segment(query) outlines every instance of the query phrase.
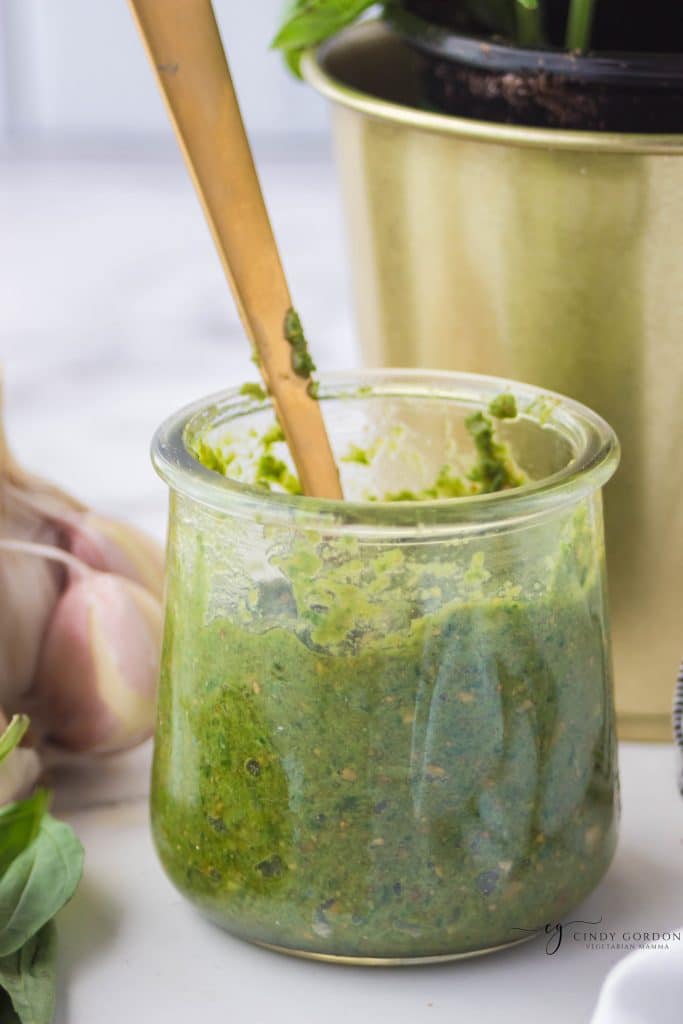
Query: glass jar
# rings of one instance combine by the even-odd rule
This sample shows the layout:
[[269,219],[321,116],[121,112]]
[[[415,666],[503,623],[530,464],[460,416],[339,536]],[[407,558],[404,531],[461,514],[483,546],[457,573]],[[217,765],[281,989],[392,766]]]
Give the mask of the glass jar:
[[[167,420],[154,439],[154,465],[171,488],[165,632],[152,783],[152,827],[161,862],[177,888],[232,934],[294,954],[359,963],[425,962],[489,951],[518,941],[567,913],[592,890],[609,865],[617,839],[618,793],[606,600],[601,488],[617,466],[619,444],[608,425],[584,406],[525,385],[479,376],[414,371],[366,371],[322,378],[320,398],[349,501],[335,502],[270,492],[208,470],[190,454],[205,442],[247,449],[273,421],[269,404],[233,391],[199,402]],[[464,419],[509,389],[522,414],[501,422],[499,434],[530,481],[518,489],[448,500],[381,501],[386,492],[417,491],[455,466],[466,473],[473,449]]]

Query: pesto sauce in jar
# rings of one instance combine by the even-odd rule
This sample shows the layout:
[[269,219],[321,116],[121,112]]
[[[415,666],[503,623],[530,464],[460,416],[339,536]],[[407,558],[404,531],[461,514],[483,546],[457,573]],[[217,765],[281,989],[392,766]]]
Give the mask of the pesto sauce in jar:
[[161,859],[174,884],[212,917],[237,935],[291,949],[339,956],[415,958],[483,950],[514,941],[567,913],[594,887],[612,858],[616,826],[616,773],[601,567],[595,565],[592,528],[581,511],[570,519],[544,583],[492,587],[491,558],[474,558],[463,576],[455,581],[457,552],[406,553],[396,549],[365,554],[306,538],[275,558],[284,578],[255,586],[242,605],[220,615],[211,604],[212,555],[200,545],[192,592],[173,585],[179,567],[171,565],[154,766],[153,831]]

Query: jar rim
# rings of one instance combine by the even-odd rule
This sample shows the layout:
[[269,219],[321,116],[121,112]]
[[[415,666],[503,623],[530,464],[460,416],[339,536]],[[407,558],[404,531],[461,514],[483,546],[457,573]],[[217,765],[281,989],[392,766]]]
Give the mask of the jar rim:
[[468,531],[537,518],[563,505],[572,504],[601,487],[611,477],[619,461],[619,443],[613,429],[590,408],[554,392],[502,378],[465,373],[403,369],[350,371],[320,374],[319,401],[389,397],[449,400],[484,409],[492,398],[507,390],[514,394],[522,412],[535,402],[544,401],[552,408],[542,426],[569,440],[574,456],[556,473],[514,489],[456,498],[397,502],[332,500],[274,492],[224,476],[203,466],[188,449],[185,439],[188,428],[202,416],[209,423],[226,416],[237,418],[269,408],[269,401],[243,395],[238,387],[222,391],[188,404],[165,420],[156,432],[152,444],[152,460],[158,474],[170,488],[220,512],[268,522],[287,521],[311,528],[320,525],[327,529],[370,530],[374,533],[406,536],[436,530]]

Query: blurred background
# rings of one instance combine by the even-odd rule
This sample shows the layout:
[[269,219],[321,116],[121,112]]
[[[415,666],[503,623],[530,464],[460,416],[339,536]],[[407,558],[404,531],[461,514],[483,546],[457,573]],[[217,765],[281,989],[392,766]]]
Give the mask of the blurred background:
[[[125,0],[0,0],[0,360],[4,372],[8,429],[13,447],[24,462],[63,483],[88,502],[133,520],[158,534],[163,532],[165,496],[150,467],[147,453],[152,430],[174,409],[198,396],[254,377],[249,351],[202,215],[183,166],[163,105]],[[343,233],[324,102],[308,88],[292,79],[270,46],[285,0],[259,0],[250,4],[213,0],[293,292],[322,369],[355,364]]]
[[[0,122],[5,143],[22,142],[119,150],[131,154],[144,152],[157,154],[172,145],[160,98],[155,88],[125,0],[0,0],[2,83]],[[251,3],[215,0],[215,8],[251,135],[262,152],[284,144],[289,148],[320,147],[326,137],[324,104],[311,92],[292,80],[269,47],[286,0],[257,0]]]

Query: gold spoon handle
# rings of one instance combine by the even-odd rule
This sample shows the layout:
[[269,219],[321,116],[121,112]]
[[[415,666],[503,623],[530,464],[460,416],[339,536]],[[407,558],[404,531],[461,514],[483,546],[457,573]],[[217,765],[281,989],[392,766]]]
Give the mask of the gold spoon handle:
[[292,349],[284,334],[285,317],[293,305],[265,204],[211,2],[207,0],[129,0],[156,76],[233,292],[244,326],[259,356],[260,369],[282,427],[305,494],[324,498],[342,498],[339,476],[318,402],[308,394],[309,379],[297,375],[292,369]]

